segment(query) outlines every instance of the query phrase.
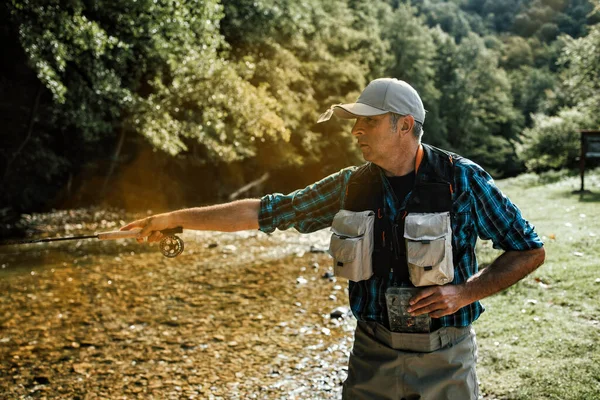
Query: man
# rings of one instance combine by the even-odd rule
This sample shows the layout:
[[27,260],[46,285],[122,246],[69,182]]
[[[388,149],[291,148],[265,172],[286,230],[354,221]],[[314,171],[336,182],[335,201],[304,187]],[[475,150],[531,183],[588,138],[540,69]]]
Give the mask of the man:
[[[368,164],[344,169],[306,188],[287,195],[278,194],[207,207],[186,209],[154,216],[133,222],[122,229],[143,228],[137,240],[153,242],[161,239],[160,230],[180,226],[186,229],[229,231],[259,229],[265,232],[295,227],[299,232],[310,232],[331,226],[333,233],[331,247],[336,273],[349,278],[349,295],[352,311],[358,322],[342,398],[352,399],[478,399],[478,387],[475,369],[477,349],[471,324],[484,311],[478,300],[509,287],[536,269],[545,260],[543,244],[515,205],[498,190],[490,176],[476,164],[460,156],[420,143],[425,113],[419,94],[407,82],[385,78],[372,81],[364,90],[356,103],[332,106],[318,121],[326,121],[333,115],[356,120],[352,132]],[[474,252],[477,236],[492,240],[495,247],[505,251],[490,265],[479,272]],[[408,304],[401,299],[411,292]]]

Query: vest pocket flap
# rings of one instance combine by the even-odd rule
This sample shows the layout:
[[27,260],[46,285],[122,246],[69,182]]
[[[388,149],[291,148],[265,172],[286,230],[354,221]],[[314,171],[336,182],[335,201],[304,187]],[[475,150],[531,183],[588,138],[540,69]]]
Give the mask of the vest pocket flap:
[[372,211],[355,212],[346,210],[340,210],[334,217],[332,224],[331,229],[335,234],[341,237],[358,237],[364,235],[368,229],[371,224],[372,226],[374,219],[374,212]]
[[424,214],[418,213],[411,213],[406,216],[405,223],[404,237],[409,240],[416,241],[434,241],[444,237],[448,234],[450,221],[450,216],[449,212],[445,212],[441,213],[428,213]]
[[422,267],[429,267],[436,266],[444,260],[446,249],[446,241],[444,237],[436,240],[422,240],[417,241],[409,240],[406,241],[408,263],[414,265]]
[[362,238],[344,238],[337,236],[335,233],[331,238],[329,250],[329,254],[337,261],[344,263],[350,263],[354,261],[360,254],[360,247],[362,244]]

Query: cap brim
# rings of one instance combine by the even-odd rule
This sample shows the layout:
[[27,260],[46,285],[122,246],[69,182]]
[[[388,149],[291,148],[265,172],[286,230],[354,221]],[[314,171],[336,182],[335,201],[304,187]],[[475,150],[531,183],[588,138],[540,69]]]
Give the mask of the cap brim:
[[352,103],[348,104],[335,105],[333,108],[333,112],[337,117],[345,119],[354,119],[358,117],[367,116],[373,116],[382,115],[388,113],[389,111],[384,110],[374,107],[368,105],[363,103]]

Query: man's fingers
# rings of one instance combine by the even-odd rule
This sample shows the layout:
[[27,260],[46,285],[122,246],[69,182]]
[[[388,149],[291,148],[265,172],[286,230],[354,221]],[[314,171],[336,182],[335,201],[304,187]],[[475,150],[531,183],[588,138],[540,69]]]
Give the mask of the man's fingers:
[[136,228],[140,228],[144,226],[144,220],[136,220],[120,228],[120,231],[125,231],[130,230]]
[[419,303],[418,308],[412,307],[412,311],[411,309],[408,310],[412,316],[416,316],[424,314],[429,314],[433,318],[438,318],[442,316],[452,314],[453,310],[452,310],[451,306],[442,300],[438,299],[428,302],[427,304],[423,303],[424,304]]
[[141,228],[139,233],[137,234],[136,239],[138,243],[142,243],[146,238],[148,242],[156,242],[161,240],[164,236],[160,231],[167,228],[167,224],[164,217],[163,219],[161,216],[152,216],[134,221],[128,224],[121,228],[121,230],[130,230],[136,228]]
[[159,231],[153,231],[148,238],[148,242],[156,242],[160,241],[163,237],[163,234]]
[[420,291],[414,296],[410,299],[409,303],[410,305],[407,310],[409,312],[414,312],[418,311],[419,314],[421,314],[421,309],[431,304],[435,301],[435,296],[433,295],[437,293],[435,288],[427,288]]
[[149,237],[152,232],[151,216],[150,218],[146,218],[134,221],[120,228],[121,231],[125,231],[130,230],[137,228],[141,228],[140,232],[137,234],[136,241],[139,243],[143,243],[146,237]]
[[138,235],[138,237],[149,237],[152,232],[157,229],[153,229],[152,217],[147,217],[149,218],[144,219],[144,225],[142,225],[142,229]]
[[416,316],[424,314],[430,314],[431,316],[431,312],[438,310],[439,306],[440,305],[436,303],[433,303],[426,305],[412,311],[409,313],[413,316]]
[[408,307],[407,311],[412,314],[417,315],[423,314],[424,313],[430,308],[432,304],[435,304],[436,300],[433,296],[431,296],[421,300],[413,305]]
[[430,296],[435,293],[435,288],[426,288],[421,290],[418,293],[410,299],[409,304],[413,305]]

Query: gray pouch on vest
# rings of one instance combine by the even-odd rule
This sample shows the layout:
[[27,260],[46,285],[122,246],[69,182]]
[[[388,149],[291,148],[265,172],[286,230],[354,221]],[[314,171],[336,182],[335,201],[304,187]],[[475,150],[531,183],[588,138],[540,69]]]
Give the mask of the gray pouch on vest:
[[404,235],[406,242],[407,259],[410,279],[414,286],[443,285],[453,281],[454,271],[452,251],[452,234],[450,216],[449,211],[440,213],[409,213],[405,219],[405,228]]
[[343,277],[356,282],[369,279],[373,274],[372,262],[373,242],[374,211],[368,211],[356,212],[345,210],[340,210],[335,216],[333,220],[331,229],[332,233],[329,250],[329,254],[333,257],[334,274],[339,277]]

